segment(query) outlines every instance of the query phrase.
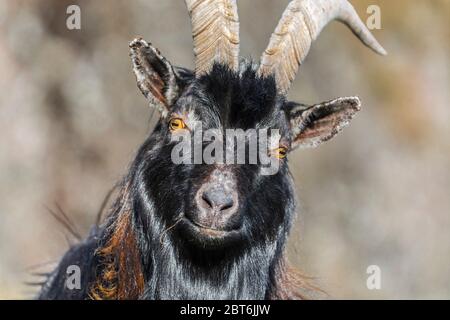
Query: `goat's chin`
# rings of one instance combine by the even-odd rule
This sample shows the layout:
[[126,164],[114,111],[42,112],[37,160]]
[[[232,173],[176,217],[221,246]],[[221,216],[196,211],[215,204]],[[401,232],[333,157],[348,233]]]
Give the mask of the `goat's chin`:
[[242,229],[225,230],[221,230],[207,227],[197,223],[185,217],[183,217],[177,227],[179,231],[179,235],[191,245],[195,245],[201,248],[208,249],[224,248],[237,245],[243,241]]

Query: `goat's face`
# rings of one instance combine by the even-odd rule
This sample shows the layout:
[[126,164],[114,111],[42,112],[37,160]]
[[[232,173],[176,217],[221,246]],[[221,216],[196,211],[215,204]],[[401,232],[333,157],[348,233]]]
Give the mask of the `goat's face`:
[[[292,216],[294,203],[286,157],[287,152],[299,146],[314,146],[334,136],[360,108],[358,98],[344,98],[311,107],[285,101],[285,96],[278,92],[274,77],[259,77],[250,65],[242,67],[240,72],[234,72],[225,66],[217,64],[207,73],[196,77],[188,70],[172,67],[157,51],[142,40],[137,40],[131,44],[133,62],[139,86],[150,102],[160,110],[162,116],[156,128],[142,149],[143,156],[138,158],[142,184],[141,190],[156,208],[154,218],[160,221],[163,230],[173,227],[170,233],[177,242],[205,249],[235,247],[249,243],[274,241],[286,232]],[[234,157],[239,141],[230,149],[229,129],[255,133],[254,137],[245,136],[243,148],[246,152],[242,163]],[[256,162],[251,160],[250,150],[257,150]],[[224,144],[214,145],[213,152],[207,152],[214,141]],[[213,155],[214,162],[204,158],[206,154]],[[174,156],[181,154],[182,161],[175,161]],[[178,150],[181,140],[186,148]],[[230,151],[233,157],[231,162],[227,160]],[[252,149],[251,143],[256,144],[256,149]],[[216,154],[221,149],[224,155]],[[214,134],[206,138],[208,132]],[[265,135],[259,135],[264,129]],[[268,161],[262,161],[265,155]],[[269,171],[267,165],[273,167]]]
[[[285,151],[290,145],[290,133],[283,98],[277,95],[274,78],[258,79],[250,67],[239,75],[222,66],[217,65],[210,73],[198,78],[184,75],[184,82],[183,90],[172,104],[165,117],[161,118],[155,131],[150,139],[157,139],[157,144],[148,144],[150,157],[145,160],[145,180],[153,201],[159,205],[156,211],[169,227],[177,222],[175,234],[180,236],[185,240],[204,247],[228,246],[237,242],[264,237],[274,239],[285,217],[287,206],[292,204],[286,165]],[[250,143],[259,144],[262,139],[258,132],[265,128],[271,143],[265,151],[270,158],[273,172],[269,172],[259,158],[254,164],[246,163],[249,159]],[[223,145],[223,161],[218,160],[218,150],[212,151],[216,161],[210,162],[204,157],[215,138]],[[226,157],[235,152],[243,140],[247,158],[241,164],[227,162]],[[175,149],[183,138],[190,142],[183,158],[184,163],[176,163],[173,157]],[[229,147],[231,133],[255,133],[253,141],[250,136],[241,141],[236,137],[233,151]],[[200,132],[201,160],[195,162],[193,150],[200,145],[196,139]],[[205,141],[208,132],[216,134],[210,141]]]

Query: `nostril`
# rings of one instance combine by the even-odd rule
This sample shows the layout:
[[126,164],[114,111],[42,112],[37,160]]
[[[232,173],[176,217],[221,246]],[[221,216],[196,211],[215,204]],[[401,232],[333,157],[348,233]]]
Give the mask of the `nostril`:
[[232,208],[234,204],[234,202],[230,202],[226,204],[219,209],[222,211]]
[[203,193],[201,198],[202,198],[204,206],[203,204],[203,206],[209,208],[207,207],[211,208],[214,208],[214,206],[211,200],[208,198],[207,193]]
[[220,205],[218,209],[221,211],[224,211],[229,209],[233,207],[234,206],[234,202],[233,195],[231,194],[228,196],[224,197],[223,201]]
[[211,187],[213,188],[208,188],[201,193],[200,202],[200,206],[206,209],[213,210],[219,212],[227,210],[235,206],[235,196],[234,191],[228,192],[223,188]]

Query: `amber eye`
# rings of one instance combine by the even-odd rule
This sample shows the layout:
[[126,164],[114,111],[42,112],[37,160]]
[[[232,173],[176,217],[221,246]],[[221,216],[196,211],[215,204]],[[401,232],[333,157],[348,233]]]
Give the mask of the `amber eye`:
[[171,131],[180,130],[180,129],[184,129],[186,126],[185,122],[182,119],[178,118],[174,118],[169,121],[169,127]]
[[280,147],[272,151],[272,155],[279,159],[282,159],[286,157],[288,152],[287,148],[285,147]]

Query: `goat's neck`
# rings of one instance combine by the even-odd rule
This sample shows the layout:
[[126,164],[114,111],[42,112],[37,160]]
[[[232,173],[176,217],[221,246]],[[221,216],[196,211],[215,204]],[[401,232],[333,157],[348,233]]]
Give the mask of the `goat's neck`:
[[[178,255],[173,247],[166,247],[161,250],[152,250],[149,268],[144,297],[148,299],[264,299],[268,293],[273,265],[275,265],[273,244],[263,248],[253,247],[246,253],[230,261],[226,259],[221,263],[210,267],[198,266],[193,262]],[[205,254],[205,259],[209,258]]]

